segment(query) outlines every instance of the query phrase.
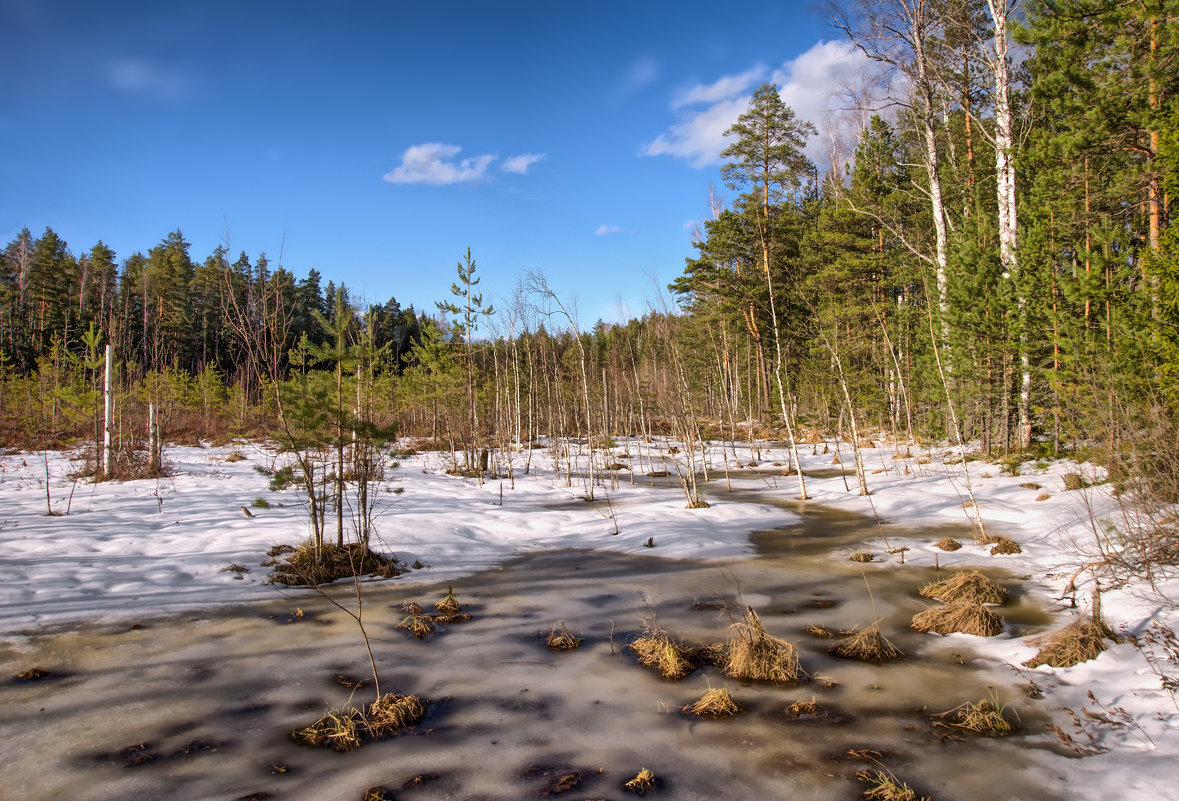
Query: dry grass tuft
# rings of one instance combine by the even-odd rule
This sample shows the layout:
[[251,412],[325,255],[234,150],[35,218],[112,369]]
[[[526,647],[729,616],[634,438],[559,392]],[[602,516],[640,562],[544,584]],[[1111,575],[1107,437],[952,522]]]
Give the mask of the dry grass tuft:
[[693,703],[683,707],[683,711],[704,718],[721,719],[731,717],[741,712],[742,708],[732,697],[729,691],[723,688],[711,688],[699,699]]
[[904,654],[898,647],[881,634],[878,622],[873,625],[852,635],[829,649],[830,654],[844,658],[876,664],[882,664],[903,658]]
[[35,666],[16,674],[16,679],[23,681],[37,681],[47,678],[51,675],[50,671],[38,666]]
[[377,738],[415,726],[425,719],[427,711],[426,704],[416,696],[387,693],[369,706],[365,720],[366,730],[369,737]]
[[794,717],[818,716],[822,714],[824,710],[821,704],[817,703],[817,698],[813,697],[809,700],[799,700],[787,706],[787,711]]
[[1041,493],[1034,499],[1038,502],[1045,501],[1051,499],[1051,495],[1047,493]]
[[940,605],[915,615],[911,622],[911,628],[921,632],[930,632],[945,635],[953,633],[962,633],[980,636],[994,636],[1002,632],[1002,620],[983,604],[963,601]]
[[407,571],[400,563],[372,551],[362,543],[348,543],[342,548],[326,542],[318,551],[313,542],[305,542],[296,548],[285,550],[290,546],[276,546],[267,553],[275,557],[282,555],[286,556],[285,561],[276,564],[267,579],[267,583],[291,586],[313,586],[359,575],[371,575],[390,579]]
[[1003,555],[1018,554],[1022,552],[1021,548],[1016,542],[1007,537],[1000,537],[996,538],[995,543],[990,552],[993,555]]
[[234,463],[242,461],[246,458],[240,451],[234,450],[225,457],[224,461],[227,463]]
[[860,563],[866,563],[874,561],[875,557],[873,553],[868,551],[858,550],[850,554],[849,558],[853,561]]
[[1004,588],[977,570],[958,571],[952,576],[941,581],[931,583],[920,589],[919,594],[923,597],[949,602],[963,601],[982,604],[1003,604],[1007,598],[1007,593]]
[[1105,640],[1118,640],[1102,620],[1078,619],[1061,629],[1041,636],[1029,639],[1029,642],[1040,647],[1039,652],[1031,659],[1022,663],[1029,668],[1044,665],[1055,667],[1070,667],[1096,658],[1106,649]]
[[574,650],[580,647],[583,642],[583,638],[577,637],[568,629],[563,620],[553,626],[545,640],[545,644],[550,650],[559,651],[565,651]]
[[459,613],[428,616],[432,623],[444,625],[468,622],[473,618],[469,613],[458,612]]
[[872,801],[930,801],[928,797],[919,797],[916,792],[906,784],[898,780],[891,772],[883,771],[862,771],[856,775],[859,780],[868,784],[869,788],[863,792],[863,797]]
[[1004,707],[1000,707],[994,700],[984,699],[976,703],[965,703],[955,708],[934,716],[934,725],[953,728],[987,736],[1005,736],[1014,732],[1015,728],[1004,716]]
[[402,602],[402,609],[409,614],[396,626],[397,629],[408,631],[415,637],[419,639],[424,639],[436,630],[435,621],[429,616],[424,614],[421,606],[414,601]]
[[640,771],[634,778],[626,782],[623,786],[630,791],[642,795],[648,790],[655,788],[655,776],[652,771],[644,767]]
[[831,639],[837,637],[837,631],[826,627],[813,625],[808,625],[803,628],[803,632],[813,637],[821,639]]
[[330,747],[339,752],[349,751],[359,747],[363,741],[362,715],[358,710],[349,709],[338,712],[329,712],[310,726],[292,731],[290,735],[291,739],[298,744],[320,747]]
[[448,587],[448,594],[434,605],[435,610],[445,615],[455,615],[461,613],[462,609],[455,596],[451,587]]
[[673,639],[662,629],[651,624],[645,633],[634,640],[628,646],[636,655],[640,664],[653,669],[665,680],[676,681],[686,677],[697,667],[692,650],[683,644]]
[[791,643],[768,634],[756,612],[747,606],[743,618],[731,624],[723,669],[726,675],[742,681],[765,681],[791,685],[798,681],[803,674],[795,648]]
[[947,537],[936,543],[936,546],[942,550],[948,552],[959,550],[962,546],[960,542],[952,538]]

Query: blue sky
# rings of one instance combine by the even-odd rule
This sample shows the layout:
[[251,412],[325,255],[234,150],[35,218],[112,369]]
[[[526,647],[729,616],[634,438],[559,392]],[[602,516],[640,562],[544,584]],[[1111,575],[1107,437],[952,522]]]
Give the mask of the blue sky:
[[446,298],[460,257],[470,246],[485,298],[503,307],[524,270],[541,270],[561,295],[575,300],[582,325],[643,314],[658,287],[678,276],[691,249],[690,229],[708,216],[710,183],[726,194],[718,173],[722,134],[763,80],[777,81],[787,102],[822,127],[821,108],[858,65],[809,3],[692,2],[295,2],[109,3],[0,0],[0,236],[6,244],[25,225],[37,236],[49,224],[80,254],[101,238],[123,259],[180,228],[199,262],[227,238],[232,252],[266,253],[300,277],[313,267],[369,301],[397,300],[433,311],[433,301]]

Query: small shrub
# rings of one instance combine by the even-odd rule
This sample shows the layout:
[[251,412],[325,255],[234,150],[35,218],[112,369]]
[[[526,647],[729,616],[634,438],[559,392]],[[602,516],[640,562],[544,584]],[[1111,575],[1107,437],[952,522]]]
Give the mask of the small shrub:
[[294,467],[289,465],[278,469],[271,474],[271,479],[267,487],[272,491],[277,492],[281,491],[294,484],[295,480]]
[[254,499],[251,503],[251,507],[255,508],[264,509],[268,509],[272,507],[268,500],[262,497],[259,497]]

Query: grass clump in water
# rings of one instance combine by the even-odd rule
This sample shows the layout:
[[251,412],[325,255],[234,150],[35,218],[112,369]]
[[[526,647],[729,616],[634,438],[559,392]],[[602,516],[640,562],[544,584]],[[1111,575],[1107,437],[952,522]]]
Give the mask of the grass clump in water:
[[920,632],[943,634],[962,633],[985,637],[998,635],[1002,630],[1002,619],[981,603],[964,601],[944,604],[914,615],[910,627]]
[[934,716],[934,724],[987,736],[1005,736],[1014,732],[1015,728],[1006,718],[1004,714],[1005,707],[1000,706],[994,699],[983,699],[976,703],[966,703],[938,715]]
[[583,643],[583,639],[574,635],[568,628],[563,620],[554,625],[545,639],[545,646],[551,650],[558,651],[565,651],[574,650],[580,647]]
[[677,681],[689,675],[697,666],[692,650],[669,636],[665,630],[653,624],[648,626],[645,632],[630,643],[628,647],[637,657],[640,664],[656,671],[664,680]]
[[959,571],[949,578],[928,584],[919,590],[919,594],[923,597],[949,602],[963,601],[982,604],[1003,604],[1007,599],[1007,592],[1002,586],[987,577],[978,570]]
[[693,703],[683,707],[683,711],[703,718],[720,719],[731,717],[741,712],[742,708],[733,698],[730,692],[724,688],[710,688],[702,697]]
[[310,726],[292,731],[290,735],[291,739],[298,744],[319,747],[329,747],[339,752],[351,751],[365,743],[415,726],[425,718],[427,709],[425,703],[415,696],[389,693],[376,700],[363,711],[353,708],[336,711],[330,711]]
[[867,628],[853,634],[830,648],[829,653],[838,657],[876,664],[882,664],[903,658],[905,654],[881,633],[878,622]]
[[1046,665],[1053,667],[1069,667],[1097,658],[1106,648],[1105,640],[1117,641],[1116,637],[1104,622],[1098,618],[1089,620],[1079,619],[1056,631],[1028,640],[1033,644],[1039,646],[1040,650],[1033,658],[1023,663],[1027,667],[1036,667]]
[[821,704],[818,703],[816,698],[813,696],[808,700],[800,700],[791,704],[786,707],[788,713],[795,718],[808,717],[816,717],[823,714],[824,710]]
[[861,550],[857,550],[851,554],[849,558],[853,561],[860,563],[866,563],[874,561],[875,556],[872,552]]
[[655,789],[655,774],[644,766],[635,777],[624,784],[624,788],[639,795],[643,795],[647,790]]
[[869,785],[862,796],[871,801],[930,801],[929,797],[919,797],[916,791],[895,777],[890,771],[862,771],[856,775],[859,780]]
[[804,675],[794,646],[789,642],[768,634],[756,611],[746,606],[743,618],[730,625],[729,639],[724,659],[723,670],[729,677],[743,681],[762,681],[789,684],[795,683]]
[[424,639],[434,632],[437,628],[433,619],[425,614],[420,604],[414,601],[402,602],[402,609],[408,614],[395,628],[407,631],[418,639]]
[[452,616],[462,613],[462,609],[453,592],[453,587],[448,587],[447,595],[439,601],[435,603],[434,608],[444,616]]
[[947,537],[937,542],[935,545],[943,551],[950,552],[958,550],[962,547],[961,543],[954,539]]

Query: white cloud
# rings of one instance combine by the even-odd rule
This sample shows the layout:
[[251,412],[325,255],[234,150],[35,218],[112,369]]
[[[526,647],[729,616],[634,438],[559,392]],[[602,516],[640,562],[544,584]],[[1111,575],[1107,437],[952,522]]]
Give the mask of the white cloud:
[[672,108],[677,109],[689,105],[696,105],[704,103],[712,103],[740,96],[752,85],[764,81],[769,71],[764,65],[758,65],[745,72],[734,76],[725,76],[710,84],[698,84],[683,91],[673,100]]
[[595,231],[595,235],[600,236],[621,232],[621,226],[601,224]]
[[544,159],[546,154],[522,154],[506,158],[500,168],[505,172],[520,174],[526,174],[530,166]]
[[108,84],[117,90],[129,93],[154,95],[166,99],[177,99],[187,90],[188,81],[178,72],[151,60],[136,58],[122,58],[109,63],[105,71]]
[[[724,133],[747,108],[751,97],[750,88],[766,78],[778,85],[783,102],[792,108],[799,119],[811,121],[822,130],[837,115],[842,104],[838,96],[866,68],[864,56],[846,42],[818,42],[807,51],[768,74],[764,67],[756,66],[738,75],[724,76],[711,83],[693,86],[673,99],[672,108],[681,112],[681,119],[643,147],[642,152],[647,155],[668,155],[683,159],[697,169],[720,163],[719,155],[726,145]],[[830,147],[815,136],[808,147],[808,155],[819,163],[826,160]]]
[[489,166],[497,157],[493,155],[486,154],[464,159],[456,163],[453,159],[461,150],[461,146],[438,143],[425,143],[409,147],[402,155],[402,163],[382,177],[390,183],[440,185],[479,181],[484,177]]

